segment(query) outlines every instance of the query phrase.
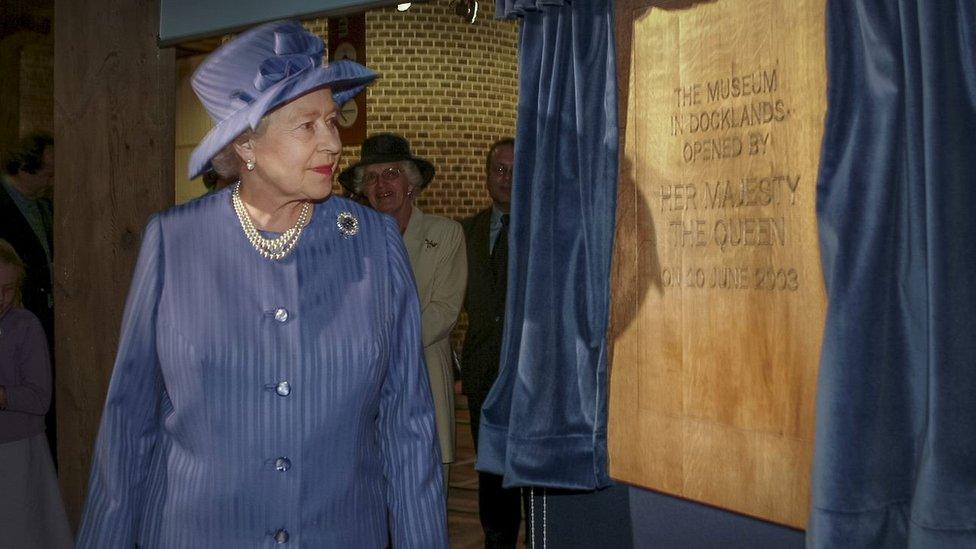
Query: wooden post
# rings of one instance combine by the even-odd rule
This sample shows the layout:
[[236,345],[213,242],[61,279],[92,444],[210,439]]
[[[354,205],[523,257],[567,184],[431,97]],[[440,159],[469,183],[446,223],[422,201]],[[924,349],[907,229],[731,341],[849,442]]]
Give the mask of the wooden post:
[[87,485],[92,449],[117,346],[121,316],[144,226],[149,215],[173,203],[175,57],[173,50],[157,48],[159,0],[57,0],[55,8],[55,119],[56,159],[55,220],[55,271],[57,386],[61,484],[69,517],[77,525]]

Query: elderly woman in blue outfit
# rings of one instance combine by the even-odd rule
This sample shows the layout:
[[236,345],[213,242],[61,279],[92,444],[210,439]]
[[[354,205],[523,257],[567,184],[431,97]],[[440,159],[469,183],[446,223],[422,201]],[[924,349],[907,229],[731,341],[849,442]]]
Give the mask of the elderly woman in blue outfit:
[[191,178],[212,167],[224,175],[239,173],[239,182],[222,191],[155,215],[147,226],[125,312],[119,349],[96,445],[86,507],[78,537],[79,547],[106,548],[266,547],[276,546],[385,548],[391,538],[395,548],[447,547],[446,515],[430,390],[422,354],[418,302],[410,267],[395,221],[346,199],[328,196],[342,148],[336,129],[337,106],[352,97],[376,76],[370,70],[346,60],[321,67],[322,41],[293,22],[267,24],[244,33],[212,54],[193,75],[192,86],[216,124],[190,157]]

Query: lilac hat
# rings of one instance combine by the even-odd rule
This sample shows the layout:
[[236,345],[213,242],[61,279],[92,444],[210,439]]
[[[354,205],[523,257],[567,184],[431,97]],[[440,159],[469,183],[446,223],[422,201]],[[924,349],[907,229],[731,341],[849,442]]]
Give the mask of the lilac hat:
[[322,66],[323,41],[294,21],[280,21],[262,25],[244,32],[212,53],[195,72],[191,80],[192,88],[216,124],[191,153],[188,170],[191,180],[211,168],[212,157],[249,127],[254,130],[269,111],[316,89],[329,86],[336,104],[341,105],[357,94],[377,76],[374,72],[355,62],[343,60]]

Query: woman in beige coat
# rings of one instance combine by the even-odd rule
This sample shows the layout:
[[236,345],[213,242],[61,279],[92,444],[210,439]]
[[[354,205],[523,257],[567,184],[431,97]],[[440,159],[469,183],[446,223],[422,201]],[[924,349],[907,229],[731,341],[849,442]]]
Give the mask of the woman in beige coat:
[[347,190],[365,196],[373,208],[394,217],[398,222],[416,281],[420,301],[424,352],[430,379],[446,485],[450,463],[454,461],[455,447],[454,388],[452,351],[450,337],[463,303],[467,278],[466,250],[463,231],[459,223],[440,216],[426,214],[414,205],[415,196],[433,179],[435,169],[429,162],[411,155],[408,142],[402,137],[392,134],[377,134],[363,142],[361,160],[340,174],[339,179]]

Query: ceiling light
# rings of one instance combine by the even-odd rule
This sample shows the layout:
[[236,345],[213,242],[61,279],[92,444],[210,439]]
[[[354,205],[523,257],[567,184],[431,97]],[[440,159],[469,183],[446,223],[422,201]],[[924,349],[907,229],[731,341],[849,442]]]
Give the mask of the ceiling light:
[[397,11],[403,12],[409,10],[412,5],[412,3],[398,3],[396,7]]

